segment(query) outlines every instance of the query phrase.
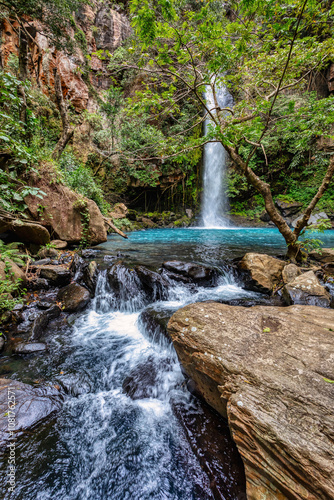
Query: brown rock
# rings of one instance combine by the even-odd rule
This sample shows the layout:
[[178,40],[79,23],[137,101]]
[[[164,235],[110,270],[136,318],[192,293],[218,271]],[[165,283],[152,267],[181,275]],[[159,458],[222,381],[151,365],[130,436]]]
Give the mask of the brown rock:
[[53,240],[52,239],[51,244],[55,249],[60,250],[65,249],[67,247],[67,243],[66,241],[58,240]]
[[49,283],[55,286],[63,286],[68,284],[71,280],[72,275],[70,271],[64,267],[60,266],[48,265],[44,265],[37,268],[40,270],[40,277],[47,279]]
[[322,263],[334,263],[334,248],[322,248],[319,252],[315,251],[311,251],[309,255],[310,255],[310,257]]
[[37,254],[40,259],[55,258],[57,258],[58,254],[58,252],[55,248],[51,248],[47,247],[48,248],[43,248],[39,250],[38,254]]
[[[51,227],[57,238],[72,244],[78,244],[84,236],[91,245],[99,244],[107,240],[107,232],[104,225],[103,217],[95,202],[81,196],[62,184],[52,181],[53,172],[45,170],[39,178],[34,179],[34,185],[42,190],[47,194],[43,198],[43,203],[44,209],[42,222],[47,226]],[[38,207],[40,203],[40,199],[29,195],[25,200],[33,217],[39,219]],[[88,213],[87,234],[85,228],[82,213]]]
[[247,483],[247,498],[254,500],[277,499],[306,500],[325,500],[334,499],[334,453],[333,440],[334,384],[327,381],[334,379],[333,355],[334,349],[334,311],[321,309],[313,306],[293,306],[285,308],[261,306],[246,308],[213,303],[197,303],[185,307],[174,314],[167,325],[182,366],[192,379],[203,398],[222,415],[228,418],[232,435],[244,460]]
[[289,282],[294,280],[297,276],[301,275],[301,270],[296,265],[291,263],[291,264],[286,265],[283,269],[282,274],[282,276],[284,283],[289,283]]
[[8,230],[14,233],[19,240],[28,243],[32,243],[38,245],[44,245],[50,242],[50,234],[46,228],[39,224],[18,220],[14,220],[10,225]]
[[[0,260],[0,279],[3,280],[8,279],[9,275],[11,275],[11,279],[13,282],[19,279],[22,280],[21,282],[23,286],[25,286],[27,282],[25,274],[20,268],[19,266],[9,259],[5,259],[8,263],[7,265],[4,261]],[[8,267],[9,265],[11,269],[7,272],[5,272],[6,267]]]
[[142,217],[141,220],[142,224],[147,228],[151,228],[156,227],[156,224],[150,219],[146,217]]
[[290,304],[313,305],[323,307],[329,307],[331,300],[330,294],[327,291],[320,283],[313,271],[310,271],[296,277],[293,281],[288,282],[283,289],[283,295],[287,303]]
[[81,286],[76,283],[72,283],[59,290],[57,296],[57,300],[61,302],[63,306],[65,311],[70,311],[74,312],[82,309],[86,306],[89,301],[90,297],[89,291],[85,288]]
[[282,280],[282,271],[286,264],[285,262],[265,254],[247,253],[239,263],[238,268],[246,273],[246,280],[245,287],[248,289],[264,293],[271,293],[275,285],[276,285]]

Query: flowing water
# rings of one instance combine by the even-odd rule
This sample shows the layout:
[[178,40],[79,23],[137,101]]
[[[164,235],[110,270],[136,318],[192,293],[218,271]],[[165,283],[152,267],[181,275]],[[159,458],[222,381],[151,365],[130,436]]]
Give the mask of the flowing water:
[[[229,207],[226,192],[227,161],[228,157],[227,153],[221,143],[207,143],[204,148],[203,167],[203,187],[202,200],[201,225],[206,228],[225,228],[230,225],[226,217]],[[233,99],[225,87],[216,88],[216,93],[218,104],[221,108],[233,106]],[[205,94],[205,100],[209,109],[213,109],[215,106],[213,97],[211,87],[207,86]],[[205,134],[206,136],[211,122],[209,118],[205,122]]]
[[[17,447],[17,486],[14,494],[8,494],[3,481],[0,487],[0,497],[5,499],[44,500],[162,500],[195,500],[217,498],[232,500],[244,498],[244,477],[240,460],[229,437],[227,428],[205,416],[205,411],[187,390],[176,355],[171,345],[152,333],[142,315],[149,310],[169,316],[180,307],[195,301],[250,298],[258,295],[244,290],[229,271],[222,267],[227,256],[232,257],[247,250],[279,251],[284,245],[275,230],[209,231],[179,229],[175,230],[152,230],[130,234],[129,240],[122,240],[116,236],[100,247],[104,267],[120,251],[128,255],[125,260],[157,267],[167,258],[210,262],[223,270],[216,287],[191,289],[172,281],[167,299],[148,304],[140,284],[129,271],[120,268],[121,289],[117,295],[110,290],[105,271],[100,273],[95,297],[87,311],[77,315],[72,330],[60,321],[49,330],[46,338],[49,348],[49,354],[4,359],[6,376],[29,383],[50,383],[60,385],[67,392],[65,403],[56,420],[45,424],[19,441]],[[209,458],[197,447],[211,427],[213,431]],[[210,478],[215,447],[220,449],[216,465],[219,471],[219,485]],[[136,400],[130,397],[124,387],[125,382],[140,393]],[[6,461],[2,460],[2,478],[6,472]],[[198,424],[203,420],[205,432]]]

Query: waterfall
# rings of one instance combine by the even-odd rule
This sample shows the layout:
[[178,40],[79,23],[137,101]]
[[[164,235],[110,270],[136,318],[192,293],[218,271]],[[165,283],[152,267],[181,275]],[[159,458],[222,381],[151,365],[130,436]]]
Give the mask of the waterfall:
[[[229,208],[228,201],[226,194],[227,172],[227,153],[224,148],[220,143],[207,143],[204,148],[203,175],[203,188],[202,199],[201,222],[204,228],[225,228],[230,226],[229,222],[226,217]],[[225,86],[220,87],[216,87],[216,94],[218,103],[221,108],[233,105],[233,100]],[[212,91],[210,86],[206,86],[205,99],[210,110],[215,107]],[[210,122],[210,118],[205,121],[205,135],[207,135]]]

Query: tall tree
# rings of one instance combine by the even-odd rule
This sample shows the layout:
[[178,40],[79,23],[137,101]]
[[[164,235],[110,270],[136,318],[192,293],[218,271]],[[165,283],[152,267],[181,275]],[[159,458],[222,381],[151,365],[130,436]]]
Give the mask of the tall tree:
[[[315,195],[311,199],[295,229],[291,229],[275,206],[267,177],[256,172],[254,162],[260,155],[267,171],[271,168],[266,150],[272,148],[274,130],[293,127],[300,140],[310,144],[320,137],[331,137],[331,128],[334,118],[334,97],[317,100],[307,86],[310,75],[327,67],[334,56],[333,28],[334,8],[329,1],[301,0],[246,0],[230,1],[227,7],[215,0],[208,0],[192,5],[186,0],[131,0],[130,5],[133,26],[137,36],[132,48],[138,55],[136,62],[126,65],[142,74],[150,75],[150,85],[137,92],[137,96],[130,101],[130,107],[136,115],[151,109],[152,114],[163,113],[178,106],[179,101],[186,95],[197,100],[205,112],[190,128],[210,117],[212,125],[209,134],[204,138],[181,144],[175,136],[160,142],[160,159],[170,156],[177,157],[194,148],[201,147],[208,141],[220,142],[229,153],[234,167],[263,198],[267,212],[285,239],[290,257],[297,259],[300,251],[299,236],[308,223],[311,213],[331,182],[334,172],[334,158],[329,160],[327,169]],[[234,108],[220,109],[216,90],[225,84],[237,98]],[[202,96],[206,86],[210,86],[214,97],[215,106],[210,109]]]

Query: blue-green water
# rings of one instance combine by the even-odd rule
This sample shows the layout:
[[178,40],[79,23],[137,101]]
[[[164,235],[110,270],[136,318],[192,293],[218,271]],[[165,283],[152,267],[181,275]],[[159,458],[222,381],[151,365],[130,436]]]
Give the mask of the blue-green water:
[[[214,264],[219,264],[225,260],[240,257],[250,251],[278,255],[286,253],[285,240],[276,228],[239,228],[219,229],[185,228],[168,229],[164,228],[146,230],[129,233],[127,241],[118,235],[111,235],[106,243],[99,246],[102,250],[125,253],[134,260],[149,265],[159,265],[165,260],[177,259],[186,261],[191,260]],[[334,231],[327,231],[321,234],[313,233],[312,237],[322,239],[324,247],[334,247]]]

